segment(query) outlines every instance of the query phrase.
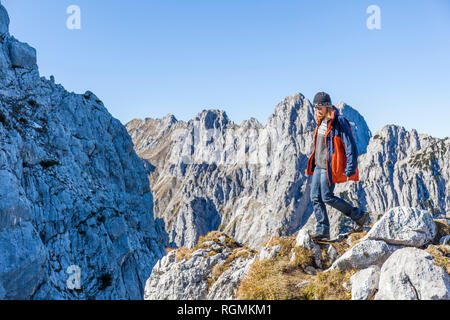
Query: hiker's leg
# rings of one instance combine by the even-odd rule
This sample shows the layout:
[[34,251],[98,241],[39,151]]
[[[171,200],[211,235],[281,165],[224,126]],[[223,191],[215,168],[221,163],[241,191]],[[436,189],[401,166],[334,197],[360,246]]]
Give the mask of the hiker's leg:
[[[335,196],[333,192],[334,191],[335,183],[330,186],[328,184],[328,179],[323,179],[321,181],[322,201],[327,204],[338,210],[355,221],[361,218],[363,215],[362,211],[358,208],[353,206],[344,200],[340,198]],[[326,178],[326,173],[324,177]]]
[[323,169],[316,167],[313,176],[311,184],[311,193],[310,195],[314,210],[315,217],[317,222],[316,227],[316,234],[329,235],[329,223],[328,216],[326,212],[326,208],[324,202],[322,201],[321,188],[321,178]]

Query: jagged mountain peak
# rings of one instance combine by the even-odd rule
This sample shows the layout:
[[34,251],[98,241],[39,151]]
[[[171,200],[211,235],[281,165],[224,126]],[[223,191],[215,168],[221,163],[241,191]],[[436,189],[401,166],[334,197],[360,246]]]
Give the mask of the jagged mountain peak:
[[196,122],[200,122],[202,127],[208,130],[213,129],[222,129],[226,128],[228,124],[231,124],[231,122],[228,117],[228,116],[224,110],[212,109],[204,109],[201,113],[197,114],[197,116],[191,121]]
[[[222,230],[234,235],[240,241],[256,246],[264,239],[259,235],[268,234],[280,234],[292,232],[300,225],[303,213],[309,209],[306,197],[300,200],[300,195],[306,192],[308,183],[304,166],[314,146],[313,139],[317,123],[312,104],[300,92],[284,98],[275,108],[267,123],[263,126],[253,117],[244,121],[239,125],[232,125],[225,112],[216,109],[204,110],[186,124],[164,133],[161,128],[150,127],[137,129],[127,125],[128,130],[133,139],[137,153],[156,167],[150,177],[151,188],[159,198],[155,208],[156,215],[164,219],[172,241],[178,245],[194,246],[198,236],[207,230],[210,217],[214,222],[219,215],[221,220]],[[363,144],[370,139],[370,133],[363,118],[352,107],[348,106],[343,111],[352,115],[356,133],[363,136],[359,144]],[[202,205],[201,213],[194,205],[193,198],[202,199],[209,205]],[[171,188],[166,187],[167,183],[171,183]],[[266,222],[259,224],[260,219]],[[240,223],[243,219],[248,222]]]
[[317,121],[314,114],[314,110],[308,99],[306,99],[304,95],[300,93],[297,93],[286,97],[276,106],[274,112],[269,117],[265,125],[265,127],[278,133],[278,135],[295,137],[302,134],[314,132]]
[[243,129],[259,129],[263,127],[262,125],[256,118],[252,117],[249,119],[243,120],[240,126]]
[[428,135],[424,134],[419,134],[416,129],[408,130],[404,126],[392,124],[384,125],[379,131],[377,131],[371,140],[368,147],[373,151],[376,149],[382,148],[388,150],[392,152],[393,148],[398,152],[398,148],[402,149],[402,151],[411,153],[419,150],[429,144],[434,138]]
[[163,118],[164,122],[170,123],[174,123],[178,121],[174,115],[170,113],[169,113]]
[[274,118],[278,118],[294,120],[297,116],[298,111],[306,104],[310,104],[308,100],[304,96],[303,94],[299,93],[294,94],[286,97],[280,102],[276,106],[273,113],[269,117],[267,123],[270,123]]

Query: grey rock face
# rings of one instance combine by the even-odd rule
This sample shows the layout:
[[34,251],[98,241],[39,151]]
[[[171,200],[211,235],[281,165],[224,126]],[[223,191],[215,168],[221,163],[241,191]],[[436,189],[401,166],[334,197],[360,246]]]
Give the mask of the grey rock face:
[[[203,242],[200,248],[196,250],[189,255],[185,255],[181,260],[177,261],[177,251],[173,250],[156,263],[149,278],[146,283],[144,299],[149,300],[177,300],[181,299],[198,300],[210,299],[227,300],[233,299],[241,279],[245,276],[256,257],[253,253],[249,252],[244,248],[239,248],[234,250],[241,250],[239,254],[226,244],[210,241],[212,242]],[[224,266],[225,271],[221,273],[212,286],[208,283],[208,279],[213,279],[213,269],[217,266]],[[225,266],[225,264],[233,253],[237,256]],[[214,246],[220,247],[213,249]]]
[[[67,92],[62,86],[39,76],[34,50],[6,34],[0,42],[0,294],[4,299],[142,299],[145,282],[157,260],[164,254],[163,233],[153,219],[153,200],[142,161],[134,151],[131,139],[119,121],[111,116],[99,99],[89,92],[83,95]],[[5,31],[7,26],[5,9],[0,6],[0,31]],[[71,277],[79,277],[79,281],[70,282]],[[76,283],[75,287],[68,286],[68,283]],[[79,270],[76,275],[71,270]]]
[[36,55],[36,50],[30,46],[26,43],[19,42],[15,39],[9,43],[9,52],[11,63],[13,68],[31,68],[35,66],[37,62]]
[[329,269],[338,269],[342,270],[353,269],[364,269],[374,265],[381,266],[393,252],[402,247],[395,245],[391,245],[379,240],[366,240],[358,243],[335,261]]
[[237,289],[241,281],[249,271],[251,265],[255,260],[255,258],[251,259],[243,258],[242,257],[236,259],[223,273],[214,283],[209,290],[207,298],[209,300],[233,300],[236,295]]
[[146,282],[145,289],[144,299],[149,300],[166,300],[189,299],[206,299],[208,292],[208,285],[207,280],[212,269],[219,261],[224,260],[225,256],[221,253],[212,257],[208,257],[209,250],[200,249],[193,253],[192,258],[181,263],[176,263],[175,259],[176,255],[176,251],[172,251],[156,264],[153,269],[151,275]]
[[3,35],[8,34],[9,32],[9,25],[10,21],[9,16],[5,8],[0,4],[0,34]]
[[327,254],[328,262],[332,264],[333,262],[337,260],[340,256],[336,248],[332,245],[328,245],[327,252]]
[[382,217],[372,228],[365,237],[367,239],[371,239],[382,240],[388,243],[409,246],[421,247],[429,243],[435,238],[437,230],[436,225],[431,214],[427,211],[414,208],[404,207],[396,207],[385,213]]
[[381,269],[379,285],[379,290],[375,297],[376,300],[425,300],[450,299],[450,278],[443,268],[436,266],[432,256],[425,251],[415,248],[405,248],[395,252],[384,264]]
[[13,227],[4,230],[0,232],[0,251],[2,254],[0,261],[0,286],[4,291],[3,297],[0,292],[0,299],[21,299],[32,296],[47,277],[46,265],[48,257],[48,252],[42,243],[35,229],[30,222],[21,222]]
[[272,247],[264,247],[261,251],[259,255],[259,259],[261,260],[275,258],[278,254],[281,249],[281,245],[279,244]]
[[[192,247],[199,236],[217,227],[240,242],[257,248],[264,240],[273,235],[292,235],[305,223],[312,211],[309,199],[310,178],[305,175],[307,160],[313,148],[313,138],[316,122],[312,105],[302,94],[296,94],[286,98],[276,106],[274,113],[269,117],[266,124],[262,125],[254,118],[244,121],[239,125],[233,123],[223,110],[205,110],[188,122],[178,121],[169,113],[164,119],[136,119],[125,125],[133,140],[137,153],[154,167],[149,176],[151,187],[155,194],[155,214],[164,220],[172,242],[176,245]],[[347,106],[342,109],[345,115],[350,114],[362,151],[364,142],[370,140],[370,133],[362,117],[357,117],[357,111]],[[202,203],[200,211],[195,209],[193,203]]]
[[374,295],[378,288],[379,279],[380,275],[380,267],[376,266],[371,266],[367,268],[359,271],[350,278],[351,288],[352,300],[368,300]]

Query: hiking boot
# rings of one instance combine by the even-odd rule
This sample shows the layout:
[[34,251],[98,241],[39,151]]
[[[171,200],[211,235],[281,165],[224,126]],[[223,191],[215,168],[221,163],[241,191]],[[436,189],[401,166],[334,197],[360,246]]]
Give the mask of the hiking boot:
[[367,222],[369,218],[369,214],[367,212],[363,212],[363,216],[359,219],[354,221],[357,225],[357,228],[356,226],[355,230],[360,229],[362,232],[365,223]]

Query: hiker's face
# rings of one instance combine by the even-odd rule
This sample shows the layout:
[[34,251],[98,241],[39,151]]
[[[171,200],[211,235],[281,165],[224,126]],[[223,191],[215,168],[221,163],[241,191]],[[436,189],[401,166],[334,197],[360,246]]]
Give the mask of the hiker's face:
[[316,113],[319,119],[323,119],[324,117],[328,115],[329,108],[325,106],[316,106],[315,109],[316,109]]

